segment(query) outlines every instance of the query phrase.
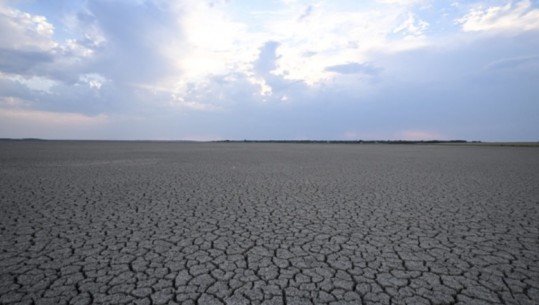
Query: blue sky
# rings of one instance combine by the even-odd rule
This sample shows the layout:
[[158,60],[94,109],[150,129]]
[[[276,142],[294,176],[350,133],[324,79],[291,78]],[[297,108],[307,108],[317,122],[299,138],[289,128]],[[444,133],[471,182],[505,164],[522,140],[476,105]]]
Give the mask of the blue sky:
[[427,0],[331,1],[274,0],[260,1],[236,0],[201,0],[167,1],[162,0],[10,1],[0,0],[0,137],[34,137],[54,139],[152,139],[156,140],[279,139],[406,139],[410,140],[453,139],[492,141],[539,141],[539,1],[431,1]]

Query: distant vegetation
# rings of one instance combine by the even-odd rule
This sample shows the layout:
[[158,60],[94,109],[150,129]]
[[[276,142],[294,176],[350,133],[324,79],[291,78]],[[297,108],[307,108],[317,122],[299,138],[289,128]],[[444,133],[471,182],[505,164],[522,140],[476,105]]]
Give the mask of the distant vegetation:
[[87,141],[94,142],[160,142],[183,143],[201,143],[205,142],[214,143],[287,143],[310,144],[444,144],[467,145],[492,146],[517,147],[539,147],[539,141],[535,142],[487,142],[477,141],[455,140],[228,140],[206,141],[174,140],[51,140],[35,138],[0,138],[0,142],[5,141],[24,141],[28,142],[37,141],[54,141],[83,142]]
[[318,143],[341,144],[434,144],[457,143],[482,143],[478,141],[469,142],[465,140],[403,140],[223,140],[221,141],[214,141],[214,142],[237,143]]
[[535,142],[487,142],[477,141],[455,140],[223,140],[219,141],[212,141],[218,143],[291,143],[314,144],[388,144],[442,144],[467,145],[490,146],[517,147],[539,147],[539,141]]

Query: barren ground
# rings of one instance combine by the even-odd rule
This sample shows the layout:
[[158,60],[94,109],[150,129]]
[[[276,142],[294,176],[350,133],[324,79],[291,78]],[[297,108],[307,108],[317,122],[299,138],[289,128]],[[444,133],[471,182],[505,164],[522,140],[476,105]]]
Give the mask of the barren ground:
[[148,304],[457,304],[537,304],[539,297],[539,148],[421,145],[366,145],[116,142],[0,142],[0,304],[108,304],[125,303]]

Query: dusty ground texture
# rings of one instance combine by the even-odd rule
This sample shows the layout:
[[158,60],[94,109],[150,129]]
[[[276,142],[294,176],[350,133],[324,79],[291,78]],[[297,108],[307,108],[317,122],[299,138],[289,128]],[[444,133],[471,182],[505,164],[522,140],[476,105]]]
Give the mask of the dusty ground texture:
[[0,304],[108,304],[125,303],[148,304],[450,304],[538,304],[539,293],[539,148],[529,148],[403,145],[228,144],[76,142],[2,142],[0,146]]

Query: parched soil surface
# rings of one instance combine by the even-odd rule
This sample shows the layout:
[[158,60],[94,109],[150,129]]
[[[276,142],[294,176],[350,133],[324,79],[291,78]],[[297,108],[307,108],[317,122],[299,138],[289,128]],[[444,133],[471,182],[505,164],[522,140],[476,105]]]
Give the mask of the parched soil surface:
[[0,304],[15,304],[319,304],[538,304],[539,296],[539,148],[483,147],[431,145],[344,145],[302,144],[92,142],[1,142],[0,150]]

